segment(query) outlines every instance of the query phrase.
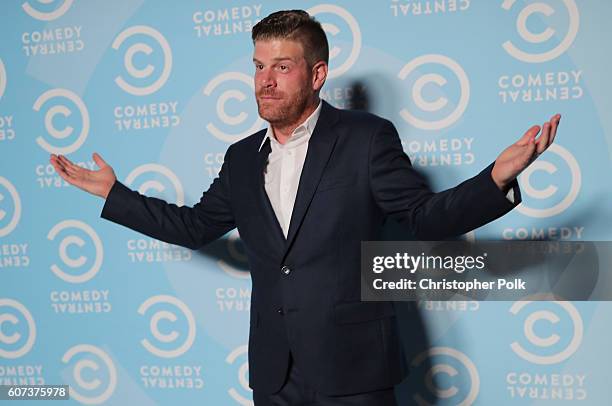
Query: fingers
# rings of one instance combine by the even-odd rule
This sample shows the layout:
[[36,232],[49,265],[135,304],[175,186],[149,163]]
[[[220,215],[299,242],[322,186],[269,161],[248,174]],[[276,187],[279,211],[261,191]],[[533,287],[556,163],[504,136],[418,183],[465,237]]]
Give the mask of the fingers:
[[101,169],[109,165],[102,159],[102,157],[97,153],[95,151],[92,155],[92,157],[97,166]]
[[541,128],[537,125],[535,125],[525,132],[525,133],[519,140],[516,144],[521,146],[528,145],[531,141],[535,140],[535,138],[539,132]]
[[537,153],[536,151],[537,145],[533,138],[531,138],[528,143],[526,147],[525,155],[524,156],[528,166],[531,162],[537,158]]
[[83,173],[84,169],[79,166],[72,163],[69,159],[62,155],[56,155],[52,154],[50,159],[52,164],[56,170],[64,179],[68,181],[73,180],[79,177]]
[[75,175],[79,173],[84,169],[79,166],[74,164],[67,158],[63,155],[59,155],[58,158],[64,167],[66,171],[67,172],[72,175]]
[[559,122],[561,117],[560,114],[556,114],[556,115],[552,117],[550,121],[544,124],[544,128],[541,135],[536,142],[537,144],[537,150],[538,154],[542,153],[551,145],[554,140]]
[[537,150],[536,148],[537,152],[538,155],[544,152],[544,151],[548,146],[550,135],[551,126],[550,122],[546,122],[543,126],[542,132],[536,142]]
[[50,158],[50,161],[53,166],[55,170],[64,180],[69,181],[71,180],[70,175],[66,170],[64,166],[59,159],[57,155],[52,154]]
[[562,115],[558,114],[556,115],[555,115],[551,121],[552,123],[551,133],[551,137],[549,141],[549,145],[553,143],[556,135],[557,129]]

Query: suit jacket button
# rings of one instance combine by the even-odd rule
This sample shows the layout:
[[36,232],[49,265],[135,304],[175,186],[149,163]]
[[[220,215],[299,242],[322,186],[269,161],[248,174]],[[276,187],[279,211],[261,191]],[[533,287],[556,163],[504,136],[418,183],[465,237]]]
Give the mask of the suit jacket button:
[[282,308],[278,308],[277,312],[281,315],[284,315],[284,310]]
[[285,275],[289,275],[291,273],[291,269],[286,265],[284,265],[283,267],[282,265],[281,272]]

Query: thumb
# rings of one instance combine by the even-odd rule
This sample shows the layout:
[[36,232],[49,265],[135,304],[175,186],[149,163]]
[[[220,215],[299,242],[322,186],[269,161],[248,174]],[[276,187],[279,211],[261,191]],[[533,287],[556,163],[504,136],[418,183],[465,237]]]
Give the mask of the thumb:
[[525,134],[519,139],[520,140],[516,143],[521,146],[528,145],[530,141],[531,140],[535,140],[535,138],[539,132],[540,130],[540,126],[536,125],[535,125],[525,132]]
[[97,166],[101,169],[102,169],[108,166],[107,164],[98,153],[94,152],[92,155],[93,158]]

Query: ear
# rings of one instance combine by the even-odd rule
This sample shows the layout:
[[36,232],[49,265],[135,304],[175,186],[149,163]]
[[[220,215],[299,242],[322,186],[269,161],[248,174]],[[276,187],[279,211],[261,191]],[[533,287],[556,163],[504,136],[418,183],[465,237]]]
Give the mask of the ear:
[[323,61],[319,61],[313,65],[312,70],[312,86],[314,91],[320,90],[325,82],[328,72],[328,64]]

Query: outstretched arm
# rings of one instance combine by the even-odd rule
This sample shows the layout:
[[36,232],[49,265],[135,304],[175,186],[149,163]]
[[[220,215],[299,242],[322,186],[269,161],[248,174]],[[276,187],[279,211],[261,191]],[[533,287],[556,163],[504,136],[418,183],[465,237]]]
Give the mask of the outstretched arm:
[[[553,142],[560,116],[554,116],[552,121],[544,125],[544,131],[541,137],[535,140],[539,127],[533,127],[517,142],[502,152],[495,162],[489,165],[477,175],[454,187],[438,193],[432,192],[424,178],[414,170],[408,157],[403,150],[397,131],[391,122],[385,120],[371,141],[369,158],[370,172],[370,183],[373,195],[378,205],[387,215],[406,227],[418,238],[424,240],[437,240],[460,235],[479,227],[505,214],[521,202],[516,176]],[[514,202],[509,201],[505,196],[510,187],[514,190]]]
[[99,155],[94,154],[94,159],[100,170],[92,171],[75,165],[63,156],[51,155],[51,162],[61,177],[71,184],[106,199],[102,212],[101,217],[122,225],[149,236],[169,243],[195,249],[220,237],[235,227],[234,217],[230,202],[229,170],[228,163],[230,146],[218,177],[213,182],[208,191],[203,194],[199,202],[192,207],[178,206],[153,197],[148,197],[130,189],[117,180],[111,167],[106,164]]

